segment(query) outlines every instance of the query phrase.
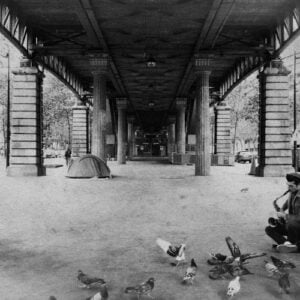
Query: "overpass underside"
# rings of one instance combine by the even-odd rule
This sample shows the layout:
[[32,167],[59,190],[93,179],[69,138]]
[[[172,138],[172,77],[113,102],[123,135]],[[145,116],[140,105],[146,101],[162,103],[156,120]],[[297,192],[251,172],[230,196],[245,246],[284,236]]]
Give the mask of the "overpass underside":
[[[29,1],[25,0],[0,1],[0,18],[1,30],[27,57],[20,62],[20,68],[13,71],[13,96],[11,106],[10,164],[7,170],[9,175],[45,175],[42,151],[42,95],[43,67],[48,68],[72,89],[78,97],[78,102],[73,111],[73,129],[72,148],[73,156],[81,156],[90,152],[106,161],[107,157],[116,156],[120,164],[126,163],[126,159],[146,153],[148,148],[151,155],[168,156],[175,163],[195,163],[195,175],[205,176],[210,174],[211,162],[228,165],[233,163],[230,108],[222,101],[234,86],[255,70],[259,70],[260,94],[259,162],[257,176],[281,176],[292,170],[290,138],[292,132],[289,121],[288,78],[289,72],[278,59],[279,53],[299,34],[299,2],[292,0],[247,1],[243,0],[168,0],[164,1],[80,0]],[[215,132],[213,142],[211,136],[211,121],[213,115]],[[92,115],[92,127],[88,126]]]

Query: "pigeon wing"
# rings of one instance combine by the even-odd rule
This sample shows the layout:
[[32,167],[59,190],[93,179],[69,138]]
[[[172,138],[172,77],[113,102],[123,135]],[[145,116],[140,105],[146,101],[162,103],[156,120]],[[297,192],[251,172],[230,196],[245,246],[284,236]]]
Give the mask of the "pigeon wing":
[[241,256],[241,252],[237,244],[233,241],[231,237],[226,237],[225,239],[228,247],[230,251],[232,256],[236,258]]

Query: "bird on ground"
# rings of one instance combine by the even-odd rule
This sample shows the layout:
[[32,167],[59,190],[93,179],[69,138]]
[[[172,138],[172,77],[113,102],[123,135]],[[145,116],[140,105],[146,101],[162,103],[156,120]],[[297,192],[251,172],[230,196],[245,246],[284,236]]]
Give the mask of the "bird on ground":
[[290,290],[290,284],[289,277],[289,273],[284,273],[282,274],[281,274],[278,280],[278,282],[280,289],[281,294],[282,292],[283,291],[287,294],[289,294]]
[[215,265],[225,263],[230,264],[234,261],[234,257],[230,256],[227,256],[220,253],[209,253],[209,254],[211,257],[211,259],[209,259],[208,258],[207,263],[211,265]]
[[96,288],[101,286],[107,283],[102,279],[97,277],[93,277],[88,275],[84,273],[80,270],[78,270],[78,274],[77,277],[79,284],[80,282],[79,287],[82,288]]
[[185,260],[185,253],[184,253],[186,246],[185,244],[182,244],[178,246],[173,246],[171,243],[160,238],[157,238],[156,242],[159,247],[167,254],[172,257],[176,257],[175,258],[177,262],[176,266],[178,266],[180,262]]
[[246,192],[250,189],[248,188],[243,188],[239,191],[244,192]]
[[107,285],[101,285],[103,286],[99,287],[99,292],[97,293],[93,296],[86,298],[86,300],[104,300],[108,299],[108,292],[106,286]]
[[266,260],[264,261],[265,263],[265,268],[268,274],[270,274],[267,276],[271,277],[275,275],[280,273],[278,268],[272,263]]
[[53,296],[51,296],[50,295],[49,300],[57,300],[57,298]]
[[184,284],[189,283],[193,284],[194,279],[196,275],[197,268],[198,268],[196,263],[194,259],[191,259],[191,263],[189,267],[188,267],[184,276],[183,279],[182,283]]
[[124,293],[129,294],[136,294],[139,300],[142,295],[145,295],[151,298],[153,298],[150,293],[151,293],[154,287],[155,278],[154,280],[153,276],[146,281],[140,284],[133,287],[127,287],[124,292]]
[[292,269],[296,268],[295,264],[289,261],[283,260],[280,259],[273,256],[270,256],[274,265],[280,270],[283,271],[286,269]]
[[266,253],[246,253],[242,254],[240,249],[238,245],[233,241],[231,237],[229,237],[229,236],[225,238],[227,245],[230,251],[232,256],[237,263],[241,265],[243,264],[249,259],[260,257],[266,255]]
[[227,295],[231,297],[238,293],[239,292],[241,287],[240,284],[239,279],[241,278],[238,276],[236,276],[236,278],[229,282],[228,288],[227,291]]
[[234,276],[233,274],[234,270],[234,266],[229,264],[224,263],[222,264],[216,265],[215,267],[210,270],[209,271],[209,278],[214,279],[219,279],[224,278],[224,275],[229,274],[232,276]]

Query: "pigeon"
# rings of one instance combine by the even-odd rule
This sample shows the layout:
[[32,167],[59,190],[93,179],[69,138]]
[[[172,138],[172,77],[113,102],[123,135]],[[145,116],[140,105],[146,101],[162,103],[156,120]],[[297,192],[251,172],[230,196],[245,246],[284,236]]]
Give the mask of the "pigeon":
[[282,292],[283,291],[287,294],[289,294],[290,290],[290,286],[289,275],[288,273],[284,273],[281,275],[280,276],[278,280],[278,283],[280,287],[280,291]]
[[282,260],[273,256],[270,256],[274,265],[280,270],[282,270],[282,271],[287,268],[292,269],[296,268],[295,264],[289,261]]
[[106,286],[107,285],[103,285],[99,288],[99,292],[94,295],[94,296],[86,298],[86,300],[104,300],[108,299],[108,292]]
[[220,253],[209,253],[209,254],[212,258],[207,260],[207,263],[211,265],[215,265],[225,263],[230,264],[234,261],[234,257],[230,256],[227,256]]
[[244,192],[246,192],[250,189],[248,188],[243,188],[239,191]]
[[225,239],[228,247],[230,251],[232,256],[237,263],[238,261],[238,264],[243,265],[246,261],[246,260],[258,257],[264,256],[267,254],[265,253],[248,253],[242,254],[240,249],[238,245],[233,241],[231,237],[226,237]]
[[229,264],[224,263],[222,264],[217,265],[209,271],[209,278],[212,279],[217,279],[224,278],[223,274],[224,275],[228,273],[232,276],[233,276],[234,266],[233,266]]
[[170,242],[164,240],[159,238],[157,238],[156,242],[159,247],[166,253],[170,256],[175,258],[177,262],[177,267],[180,262],[185,260],[185,253],[184,253],[186,245],[184,244],[182,244],[178,246],[172,246]]
[[80,270],[79,269],[77,277],[78,281],[79,282],[82,284],[78,286],[81,288],[96,288],[103,285],[103,284],[107,284],[106,283],[103,279],[95,277],[92,277],[87,275]]
[[152,277],[147,280],[147,281],[133,287],[127,287],[124,292],[127,294],[133,294],[137,295],[138,299],[140,299],[141,295],[146,295],[149,297],[153,298],[150,294],[154,287],[154,285],[155,279]]
[[231,297],[238,293],[240,290],[240,283],[239,281],[240,277],[238,276],[236,276],[236,278],[229,282],[227,293],[227,295]]
[[49,300],[57,300],[57,298],[53,296],[51,296],[50,295]]
[[188,267],[184,276],[183,279],[182,283],[185,284],[189,282],[192,284],[193,284],[193,281],[196,275],[197,265],[198,264],[196,264],[194,259],[191,259],[191,263],[189,267]]
[[269,277],[276,275],[274,274],[279,274],[279,271],[277,267],[272,263],[267,261],[266,259],[265,261],[265,268],[269,275]]

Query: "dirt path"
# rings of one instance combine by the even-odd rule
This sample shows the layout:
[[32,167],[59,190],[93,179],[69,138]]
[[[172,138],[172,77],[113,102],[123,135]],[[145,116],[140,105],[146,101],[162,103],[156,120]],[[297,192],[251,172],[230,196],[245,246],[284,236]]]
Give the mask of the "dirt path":
[[[250,169],[249,164],[232,167],[212,167],[211,177],[194,177],[194,166],[176,166],[154,162],[129,162],[125,165],[119,165],[115,162],[108,162],[115,178],[111,179],[69,179],[65,177],[66,168],[47,169],[47,176],[36,178],[10,178],[0,173],[0,226],[1,230],[0,249],[0,262],[1,300],[47,300],[50,295],[55,295],[58,300],[76,300],[84,299],[96,292],[79,289],[76,284],[76,275],[78,268],[90,274],[102,276],[108,283],[110,299],[135,299],[123,294],[124,287],[138,283],[152,276],[156,279],[153,295],[156,300],[168,300],[225,299],[228,280],[212,281],[207,276],[209,267],[206,263],[209,251],[228,253],[224,238],[229,234],[244,251],[265,251],[269,253],[271,242],[263,233],[267,218],[272,214],[272,200],[285,191],[285,178],[259,178],[247,175]],[[242,289],[237,299],[300,299],[300,288],[294,283],[300,280],[299,269],[292,273],[292,294],[287,296],[279,294],[276,280],[267,277],[264,270],[263,258],[250,261],[249,268],[256,275],[249,275],[241,281]],[[175,243],[185,242],[187,246],[187,259],[194,257],[199,266],[199,271],[193,286],[186,287],[179,284],[187,266],[175,268],[169,265],[169,260],[154,243],[157,236]],[[298,254],[289,254],[300,270],[300,262]]]

